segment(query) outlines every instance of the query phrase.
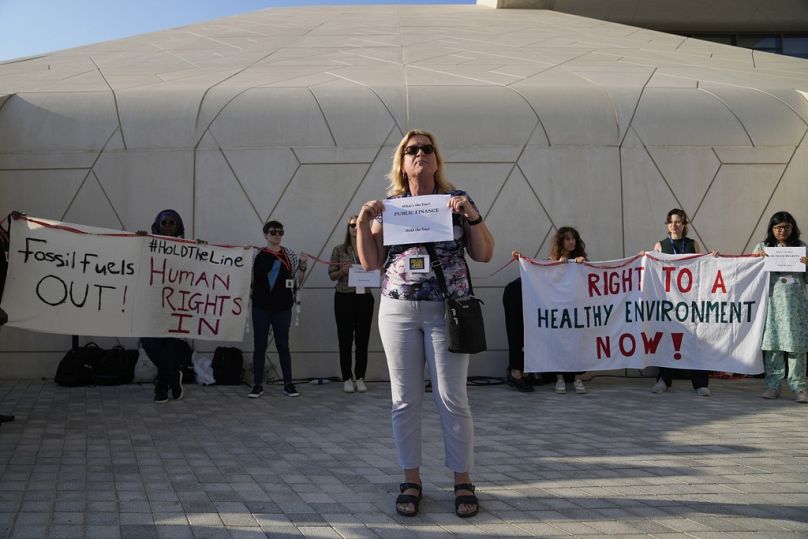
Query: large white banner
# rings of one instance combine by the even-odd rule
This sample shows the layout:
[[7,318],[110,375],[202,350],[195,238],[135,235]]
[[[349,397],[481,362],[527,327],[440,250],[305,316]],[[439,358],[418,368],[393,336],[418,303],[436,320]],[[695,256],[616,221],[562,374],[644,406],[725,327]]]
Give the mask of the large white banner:
[[589,371],[656,366],[755,374],[763,371],[760,347],[765,323],[768,298],[768,273],[763,270],[763,257],[715,257],[708,255],[670,255],[654,252],[622,260],[581,264],[520,260],[523,296],[525,372]]
[[252,259],[252,248],[215,246],[161,236],[145,236],[105,229],[75,225],[42,219],[22,218],[12,221],[9,254],[9,271],[1,306],[9,315],[9,326],[47,333],[131,337],[160,337],[167,336],[220,341],[242,341],[249,299]]

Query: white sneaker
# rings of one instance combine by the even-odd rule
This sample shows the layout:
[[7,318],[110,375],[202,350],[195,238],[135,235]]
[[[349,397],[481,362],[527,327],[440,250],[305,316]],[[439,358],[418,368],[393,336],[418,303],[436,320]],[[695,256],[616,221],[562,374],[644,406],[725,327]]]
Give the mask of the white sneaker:
[[581,394],[586,394],[587,390],[582,380],[578,379],[575,379],[573,384],[575,389],[576,393]]
[[707,387],[701,387],[697,389],[696,390],[697,395],[707,397],[707,396],[711,396],[711,392],[709,388]]
[[796,395],[795,399],[797,403],[808,403],[808,393],[804,390],[800,390]]
[[780,388],[768,388],[761,396],[762,398],[767,399],[778,399],[780,396]]
[[347,393],[354,393],[356,389],[354,385],[354,381],[349,379],[344,382],[344,392]]
[[652,388],[651,390],[653,393],[660,394],[665,392],[668,391],[668,388],[664,381],[660,379]]
[[355,384],[355,388],[357,392],[362,393],[367,392],[367,387],[364,382],[363,378],[360,378],[356,380]]
[[566,392],[566,383],[562,380],[557,380],[554,389],[555,393],[560,394],[565,394]]

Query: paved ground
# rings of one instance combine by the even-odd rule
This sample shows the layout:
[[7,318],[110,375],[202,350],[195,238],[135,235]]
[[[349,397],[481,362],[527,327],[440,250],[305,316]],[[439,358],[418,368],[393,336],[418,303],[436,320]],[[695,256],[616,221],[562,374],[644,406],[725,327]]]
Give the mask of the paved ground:
[[462,520],[453,515],[450,473],[442,466],[443,450],[434,408],[430,406],[425,423],[424,500],[420,517],[406,519],[394,514],[393,498],[400,478],[390,434],[388,384],[375,383],[367,394],[343,394],[341,384],[300,385],[301,398],[286,398],[275,385],[259,401],[246,399],[247,387],[188,387],[185,400],[155,406],[148,386],[61,388],[49,382],[0,381],[0,412],[17,414],[17,421],[0,427],[0,537],[97,537],[101,538],[284,537],[564,537],[573,536],[670,537],[808,537],[808,405],[798,405],[790,398],[771,402],[760,399],[762,380],[712,381],[714,397],[696,397],[687,382],[676,380],[673,392],[655,396],[648,391],[652,381],[600,377],[589,383],[589,395],[554,395],[548,385],[531,394],[520,394],[504,386],[473,386],[470,391],[477,430],[475,480],[484,510],[474,519]]

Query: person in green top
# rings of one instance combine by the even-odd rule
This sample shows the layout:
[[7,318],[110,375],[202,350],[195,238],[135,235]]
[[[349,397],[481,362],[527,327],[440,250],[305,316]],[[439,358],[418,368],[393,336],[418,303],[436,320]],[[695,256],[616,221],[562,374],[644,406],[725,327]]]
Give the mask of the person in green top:
[[[797,403],[808,403],[808,392],[806,388],[806,352],[808,352],[808,293],[805,286],[808,281],[808,272],[771,272],[769,283],[769,300],[763,339],[761,347],[763,351],[765,376],[767,389],[761,396],[766,399],[775,399],[780,397],[782,380],[785,376],[785,361],[788,360],[788,383],[793,392]],[[768,222],[766,238],[755,247],[755,255],[766,256],[765,247],[807,247],[800,239],[800,230],[793,216],[788,211],[777,211]],[[804,250],[799,262],[808,263]]]

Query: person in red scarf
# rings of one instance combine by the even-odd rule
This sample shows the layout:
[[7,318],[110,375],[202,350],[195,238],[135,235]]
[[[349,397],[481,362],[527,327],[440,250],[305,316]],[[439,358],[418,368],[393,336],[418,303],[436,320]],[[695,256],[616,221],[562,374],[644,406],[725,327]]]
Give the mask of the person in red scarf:
[[307,271],[307,263],[305,256],[301,257],[291,250],[281,245],[284,233],[283,224],[274,220],[266,223],[262,229],[267,241],[267,247],[258,253],[253,264],[252,313],[254,340],[253,367],[254,385],[247,397],[256,399],[263,394],[263,379],[266,350],[270,326],[272,328],[283,377],[283,392],[290,397],[300,396],[293,383],[289,345],[289,332],[299,273]]

